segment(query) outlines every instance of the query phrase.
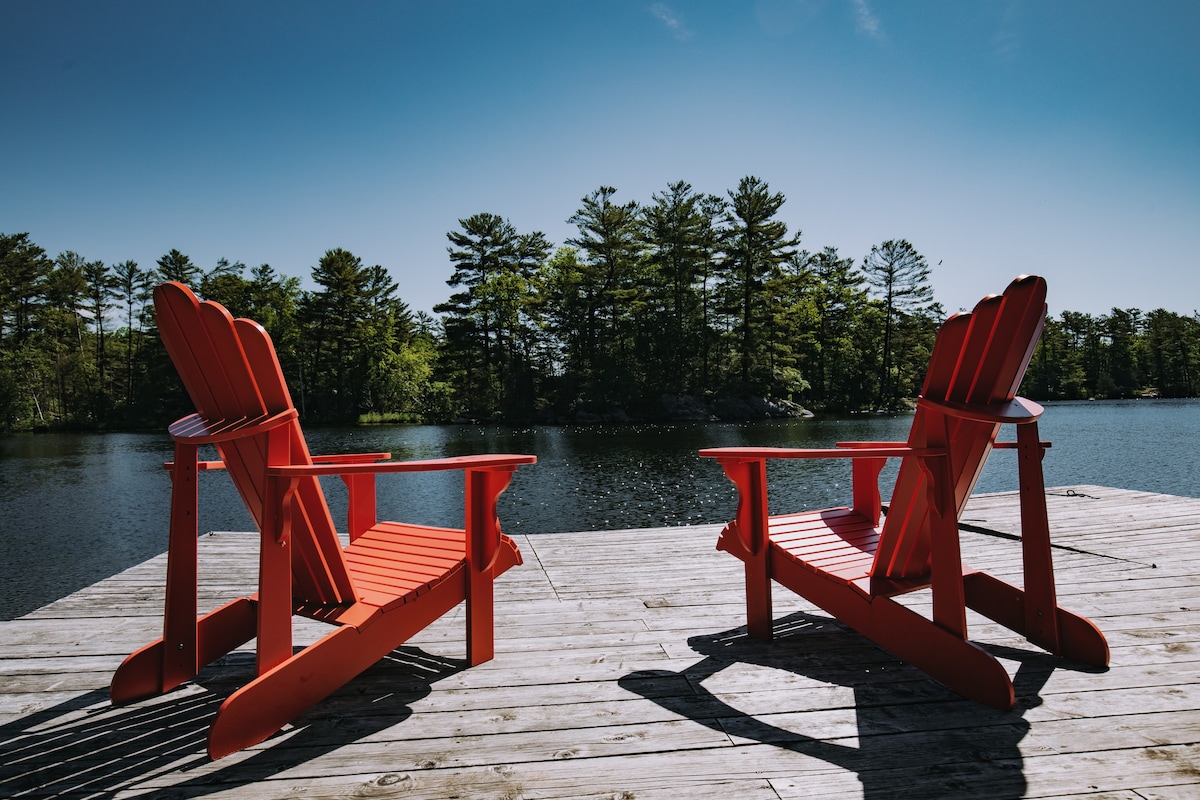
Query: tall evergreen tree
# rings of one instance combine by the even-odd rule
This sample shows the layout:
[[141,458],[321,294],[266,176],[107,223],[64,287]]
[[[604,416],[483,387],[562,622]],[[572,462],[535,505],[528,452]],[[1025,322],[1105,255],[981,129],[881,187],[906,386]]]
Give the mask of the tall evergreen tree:
[[1200,321],[1195,317],[1185,317],[1160,308],[1148,313],[1145,320],[1144,334],[1148,383],[1164,397],[1192,397],[1200,393],[1200,362]]
[[446,302],[434,307],[435,312],[448,314],[446,321],[447,355],[455,365],[456,380],[464,387],[469,413],[490,416],[497,413],[501,402],[501,337],[497,336],[498,316],[504,312],[497,308],[493,282],[503,274],[516,270],[515,251],[518,237],[515,228],[505,219],[495,214],[479,213],[458,221],[463,230],[446,233],[451,245],[447,250],[455,270],[446,283],[459,290]]
[[576,248],[564,245],[556,250],[547,260],[533,281],[532,314],[546,333],[542,362],[547,377],[555,380],[557,395],[547,400],[555,406],[555,414],[566,414],[579,397],[588,369],[588,300],[585,285],[585,269]]
[[124,402],[127,409],[133,406],[135,383],[134,359],[135,351],[140,345],[141,329],[140,321],[135,330],[135,319],[140,320],[140,313],[135,316],[135,307],[140,310],[149,299],[152,286],[152,278],[150,274],[140,269],[136,261],[127,260],[113,267],[113,273],[116,283],[116,299],[125,306],[125,385]]
[[665,193],[652,195],[652,203],[642,209],[643,234],[649,270],[647,288],[650,314],[647,318],[646,332],[651,336],[652,373],[658,376],[663,389],[676,392],[696,390],[702,365],[701,354],[705,339],[703,281],[710,264],[713,219],[703,208],[704,197],[683,180],[669,185]]
[[1133,397],[1144,384],[1144,376],[1141,362],[1144,358],[1144,348],[1138,344],[1138,336],[1143,324],[1141,311],[1137,309],[1124,309],[1114,308],[1102,321],[1103,334],[1107,337],[1106,382],[1101,388],[1104,395],[1110,397]]
[[740,180],[737,190],[729,192],[730,205],[726,220],[728,225],[725,242],[724,280],[728,301],[737,321],[737,357],[742,391],[761,393],[768,388],[773,378],[766,346],[770,340],[772,327],[769,296],[765,290],[767,281],[779,275],[781,266],[794,256],[799,235],[789,237],[787,225],[775,217],[787,198],[781,193],[772,193],[767,183],[753,175]]
[[67,251],[56,257],[54,267],[45,282],[44,301],[37,314],[40,339],[39,351],[47,360],[48,370],[53,376],[52,383],[42,395],[53,400],[44,404],[51,412],[52,418],[62,422],[79,423],[86,421],[88,407],[95,402],[94,378],[96,365],[95,354],[86,352],[85,338],[87,326],[85,316],[89,291],[87,273],[88,262],[78,253]]
[[73,251],[62,252],[55,260],[54,268],[45,281],[45,297],[44,318],[41,323],[43,328],[63,344],[69,336],[72,349],[82,353],[85,325],[83,311],[88,293],[87,260]]
[[1103,345],[1097,321],[1090,314],[1078,312],[1064,311],[1060,316],[1061,324],[1069,352],[1069,357],[1076,366],[1079,382],[1071,387],[1074,395],[1071,399],[1083,399],[1094,398],[1097,394],[1103,367]]
[[[639,365],[631,363],[633,322],[638,311],[636,307],[640,250],[639,206],[635,200],[620,205],[612,199],[617,190],[609,186],[602,186],[582,199],[580,208],[567,220],[580,231],[577,235],[566,240],[566,244],[577,249],[583,257],[578,288],[581,293],[582,333],[582,367],[584,392],[600,403],[620,402],[627,398],[629,385],[636,380]],[[609,380],[596,381],[597,373],[605,373]]]
[[1042,333],[1020,389],[1021,394],[1035,400],[1076,399],[1085,396],[1081,388],[1085,382],[1083,370],[1063,323],[1052,317],[1047,317]]
[[312,279],[320,288],[307,297],[304,310],[308,344],[305,348],[309,355],[305,381],[312,390],[307,394],[315,404],[314,409],[321,418],[343,421],[355,418],[365,398],[366,383],[362,360],[364,345],[364,324],[371,310],[368,291],[371,275],[360,259],[347,250],[336,248],[327,251],[312,272]]
[[95,351],[95,366],[96,380],[93,390],[92,408],[96,418],[102,423],[106,422],[107,416],[109,388],[108,383],[108,357],[106,347],[106,332],[105,321],[108,314],[112,309],[117,289],[117,280],[109,268],[102,260],[88,261],[84,266],[84,275],[87,287],[86,310],[92,320],[96,342]]
[[505,388],[505,414],[513,418],[524,419],[532,417],[542,405],[543,385],[552,369],[552,360],[548,349],[538,299],[538,281],[547,260],[554,249],[552,244],[541,231],[518,235],[514,255],[516,279],[510,281],[511,287],[507,293],[514,301],[507,318],[512,322],[503,328],[507,350],[511,355],[512,366],[508,373]]
[[299,278],[281,275],[269,264],[264,263],[251,269],[246,291],[246,316],[259,322],[270,333],[282,361],[285,353],[295,349],[298,332],[297,308],[301,294]]
[[235,317],[248,315],[250,283],[244,276],[245,264],[241,262],[230,262],[227,258],[221,257],[213,268],[201,274],[198,287],[194,287],[203,298],[222,304]]
[[493,214],[483,213],[459,220],[461,230],[448,232],[448,255],[456,267],[447,284],[460,288],[446,303],[435,306],[435,311],[446,314],[444,352],[453,382],[462,387],[467,413],[486,417],[527,414],[530,406],[528,360],[534,346],[528,319],[532,291],[530,282],[551,248],[542,232],[519,234],[509,221]]
[[45,282],[54,266],[43,249],[32,242],[27,233],[9,235],[0,233],[0,343],[19,344],[33,332],[36,313],[45,292]]
[[826,247],[808,262],[814,278],[813,298],[817,316],[817,354],[812,384],[815,398],[822,407],[846,410],[858,407],[866,398],[861,394],[863,373],[867,371],[863,353],[854,344],[855,329],[862,324],[868,295],[863,287],[864,277],[855,267],[854,259],[840,257],[836,248]]
[[46,419],[39,400],[44,381],[50,373],[49,359],[40,341],[38,316],[44,302],[47,280],[53,268],[53,263],[42,248],[33,243],[28,233],[0,234],[0,429],[20,424],[43,423]]
[[176,249],[172,249],[157,260],[157,280],[161,282],[166,281],[176,281],[193,288],[198,288],[198,284],[202,274],[200,268],[193,264],[189,257]]
[[893,408],[910,388],[901,377],[898,362],[912,354],[904,350],[897,359],[897,341],[902,321],[909,317],[916,316],[928,319],[935,313],[929,266],[924,257],[906,240],[889,240],[874,246],[863,260],[862,268],[868,283],[880,298],[884,311],[884,324],[877,404],[881,408]]
[[702,319],[701,324],[699,389],[707,393],[712,387],[712,360],[714,347],[718,339],[715,322],[720,316],[718,310],[719,294],[716,290],[719,283],[721,271],[719,261],[723,246],[724,232],[720,226],[726,215],[728,204],[724,198],[711,194],[703,197],[699,203],[699,209],[705,220],[705,233],[702,244],[701,272],[698,276]]

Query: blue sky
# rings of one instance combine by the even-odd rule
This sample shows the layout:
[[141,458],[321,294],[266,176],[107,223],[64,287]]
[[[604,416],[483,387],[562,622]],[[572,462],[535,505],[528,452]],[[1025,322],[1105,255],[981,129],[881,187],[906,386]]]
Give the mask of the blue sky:
[[603,184],[617,187],[616,199],[645,201],[681,178],[705,193],[726,194],[744,176],[756,174],[788,198],[780,214],[809,251],[831,246],[857,260],[885,239],[906,238],[930,260],[935,297],[950,311],[969,306],[1024,271],[1048,277],[1051,309],[1103,314],[1116,307],[1192,312],[1200,307],[1200,55],[1200,2],[838,0],[511,2],[76,2],[0,0],[0,86],[6,111],[0,125],[0,233],[26,232],[53,256],[66,249],[110,263],[133,259],[146,269],[173,247],[207,270],[220,258],[272,266],[305,281],[324,251],[339,246],[392,271],[412,309],[428,310],[451,294],[445,234],[474,212],[496,213],[559,244],[576,232],[567,222],[582,197]]

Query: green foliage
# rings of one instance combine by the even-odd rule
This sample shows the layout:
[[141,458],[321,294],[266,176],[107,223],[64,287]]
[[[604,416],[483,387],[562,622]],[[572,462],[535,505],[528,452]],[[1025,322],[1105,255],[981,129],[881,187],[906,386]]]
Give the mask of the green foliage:
[[608,186],[603,186],[581,199],[581,207],[567,220],[578,228],[578,235],[566,240],[566,244],[577,249],[574,304],[579,308],[573,324],[580,329],[571,336],[581,345],[565,366],[584,405],[608,406],[625,404],[634,396],[628,391],[636,382],[639,372],[635,353],[639,352],[635,340],[644,299],[640,292],[642,271],[638,204],[634,201],[619,205],[612,200],[617,190]]
[[649,375],[655,379],[659,391],[672,393],[696,393],[708,384],[707,354],[713,342],[707,321],[714,256],[717,244],[716,221],[725,204],[720,198],[703,196],[682,180],[669,185],[665,193],[652,195],[652,203],[643,209],[641,234],[646,268],[644,289],[647,324],[641,326]]
[[[396,296],[397,285],[382,266],[364,267],[360,259],[345,249],[328,250],[311,273],[318,290],[301,296],[295,304],[298,312],[299,334],[296,349],[287,348],[288,362],[297,364],[302,410],[307,416],[324,421],[347,421],[372,411],[411,412],[411,408],[387,407],[419,392],[419,381],[428,381],[428,374],[405,368],[404,347],[413,336],[412,321],[407,305]],[[269,294],[295,287],[276,287],[265,294]]]
[[884,324],[878,382],[877,409],[893,410],[899,408],[906,398],[914,396],[919,390],[925,363],[929,349],[928,336],[941,316],[941,308],[933,302],[933,290],[929,281],[930,269],[924,257],[906,240],[889,240],[873,247],[863,261],[862,267],[866,281],[882,303]]
[[173,249],[157,260],[158,269],[156,276],[160,281],[175,281],[191,287],[197,285],[201,270],[191,262],[190,258],[176,249]]
[[455,389],[455,401],[448,410],[452,417],[526,419],[538,394],[539,363],[543,355],[537,304],[532,290],[539,271],[551,248],[541,231],[520,235],[508,221],[494,214],[483,213],[459,220],[462,230],[449,232],[449,257],[455,268],[447,284],[460,289],[446,302],[435,306],[435,311],[446,315],[438,376]]
[[741,179],[737,190],[729,192],[730,202],[723,239],[724,258],[721,263],[722,295],[724,302],[720,310],[736,321],[737,339],[733,344],[739,369],[736,381],[727,380],[727,385],[738,387],[741,391],[757,394],[770,394],[778,351],[777,343],[785,332],[780,330],[779,302],[789,300],[792,289],[784,280],[783,266],[795,256],[800,236],[788,237],[786,224],[775,217],[786,198],[780,193],[772,194],[764,181],[752,176]]
[[[927,260],[905,239],[883,241],[857,264],[831,247],[809,254],[779,216],[786,200],[756,177],[746,177],[725,198],[700,193],[679,180],[644,204],[615,201],[616,188],[604,185],[584,197],[569,220],[579,231],[556,250],[541,232],[521,233],[505,218],[487,212],[464,218],[447,236],[453,294],[435,308],[440,318],[410,312],[387,268],[367,265],[346,249],[329,249],[312,269],[313,291],[302,291],[298,278],[224,259],[206,271],[173,248],[146,271],[130,260],[110,266],[67,251],[52,259],[25,234],[0,234],[0,429],[158,427],[192,410],[154,328],[150,289],[163,280],[180,280],[237,315],[257,320],[271,335],[295,402],[307,420],[346,423],[456,420],[557,421],[589,414],[619,418],[616,409],[653,416],[663,396],[732,397],[767,396],[826,412],[902,407],[918,394],[943,310],[934,300]],[[1036,400],[1200,395],[1200,316],[1117,308],[1099,317],[1068,311],[1048,320],[1020,391]]]
[[856,336],[873,327],[874,309],[869,306],[862,273],[855,270],[853,259],[839,257],[837,248],[825,247],[822,252],[809,257],[807,264],[812,276],[811,286],[808,292],[815,316],[812,332],[813,352],[810,371],[813,377],[811,404],[825,409],[845,411],[864,408],[873,396],[866,378],[877,374],[870,356],[872,350],[863,348]]
[[1200,315],[1185,316],[1159,309],[1143,314],[1139,309],[1116,309],[1098,318],[1082,313],[1066,311],[1057,319],[1048,319],[1022,387],[1023,393],[1034,399],[1056,400],[1131,398],[1140,396],[1193,397],[1200,393]]

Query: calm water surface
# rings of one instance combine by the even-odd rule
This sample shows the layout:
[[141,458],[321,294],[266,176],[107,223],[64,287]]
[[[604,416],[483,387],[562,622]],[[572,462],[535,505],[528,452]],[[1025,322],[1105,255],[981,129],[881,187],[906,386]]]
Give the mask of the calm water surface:
[[[540,463],[520,469],[499,504],[504,530],[516,534],[726,522],[734,512],[737,495],[714,461],[697,458],[696,450],[711,446],[756,445],[824,447],[845,440],[902,440],[908,434],[910,415],[745,423],[701,423],[583,427],[407,426],[308,430],[310,449],[315,453],[390,451],[399,460],[487,452],[534,453]],[[10,619],[165,551],[170,479],[160,465],[172,455],[166,434],[0,435],[0,619]],[[1047,486],[1091,484],[1200,497],[1200,400],[1050,403],[1040,425],[1042,437],[1055,443],[1044,460]],[[461,476],[449,472],[381,478],[379,500],[380,518],[454,527],[462,523]],[[770,503],[774,512],[849,503],[849,463],[844,461],[772,462]],[[250,530],[253,525],[226,477],[220,472],[201,475],[200,530]],[[977,491],[1003,491],[1017,488],[1015,454],[1002,451],[992,454]],[[344,519],[345,499],[337,479],[325,484],[336,519]]]

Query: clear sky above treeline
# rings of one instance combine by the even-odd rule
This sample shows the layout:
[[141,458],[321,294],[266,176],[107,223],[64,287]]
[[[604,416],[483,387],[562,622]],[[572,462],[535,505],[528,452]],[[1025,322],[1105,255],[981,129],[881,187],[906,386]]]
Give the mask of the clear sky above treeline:
[[541,230],[557,245],[576,232],[567,222],[582,197],[603,184],[617,187],[616,201],[646,201],[680,178],[704,193],[726,194],[745,175],[758,175],[789,198],[780,215],[810,251],[832,245],[857,260],[885,239],[906,238],[930,261],[936,298],[950,311],[969,306],[1022,271],[1049,279],[1051,313],[1138,307],[1188,313],[1200,308],[1200,55],[1200,4],[1191,0],[1012,2],[839,0],[527,2],[326,2],[227,0],[188,2],[0,1],[0,93],[5,107],[0,130],[0,233],[27,232],[53,256],[66,249],[110,263],[133,259],[146,269],[173,247],[207,270],[221,258],[271,266],[304,280],[326,249],[341,247],[392,271],[413,310],[427,310],[450,295],[445,233],[474,212],[499,213],[523,232]]

